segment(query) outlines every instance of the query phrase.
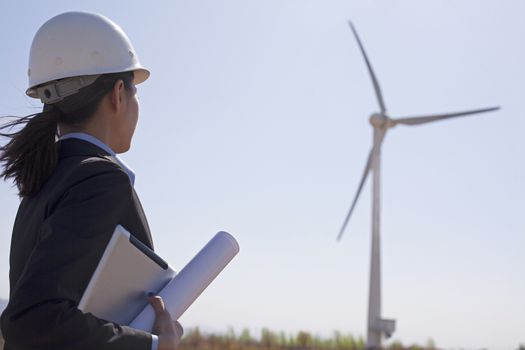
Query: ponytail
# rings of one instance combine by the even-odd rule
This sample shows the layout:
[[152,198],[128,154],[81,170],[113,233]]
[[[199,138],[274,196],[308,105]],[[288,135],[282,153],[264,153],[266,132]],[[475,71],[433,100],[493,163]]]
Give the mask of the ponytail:
[[0,175],[5,180],[12,178],[18,188],[20,197],[32,196],[37,193],[53,172],[56,167],[58,160],[57,140],[59,123],[67,125],[81,126],[96,110],[105,94],[110,90],[117,80],[123,80],[127,90],[131,90],[133,75],[133,71],[123,73],[114,73],[102,75],[92,84],[82,89],[77,93],[67,97],[61,101],[51,105],[45,104],[42,112],[19,118],[0,126],[0,136],[10,139],[6,144],[0,147],[0,162],[4,166]]
[[[12,178],[17,186],[21,197],[28,196],[37,192],[41,186],[49,177],[56,167],[57,159],[56,139],[57,135],[58,121],[60,117],[60,111],[56,108],[46,105],[45,104],[43,112],[16,119],[4,125],[0,126],[0,136],[10,138],[8,143],[0,147],[0,162],[4,164],[4,169],[0,175],[6,180]],[[10,130],[21,127],[24,126],[20,130],[13,132],[3,132],[7,129]]]

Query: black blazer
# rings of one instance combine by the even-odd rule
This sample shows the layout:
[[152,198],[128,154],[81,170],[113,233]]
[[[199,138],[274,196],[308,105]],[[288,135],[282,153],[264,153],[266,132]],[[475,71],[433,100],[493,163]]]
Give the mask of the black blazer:
[[151,346],[151,334],[100,319],[89,313],[83,313],[76,307],[117,224],[120,224],[146,245],[153,249],[151,236],[144,212],[127,174],[105,151],[86,141],[75,139],[67,139],[59,142],[59,162],[51,177],[37,194],[22,200],[16,218],[12,235],[10,255],[10,301],[1,318],[1,328],[5,341],[4,350],[48,349],[126,349],[149,350]]

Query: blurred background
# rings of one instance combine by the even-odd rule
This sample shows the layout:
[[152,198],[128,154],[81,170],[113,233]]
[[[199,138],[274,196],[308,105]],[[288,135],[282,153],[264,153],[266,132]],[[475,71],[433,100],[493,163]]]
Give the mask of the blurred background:
[[[133,43],[142,63],[152,71],[151,79],[138,86],[142,112],[131,150],[121,157],[137,172],[136,188],[147,214],[157,252],[179,270],[220,229],[234,234],[242,251],[179,321],[187,328],[198,326],[208,332],[249,329],[255,334],[265,327],[286,332],[306,331],[326,337],[336,330],[365,337],[371,229],[371,187],[368,181],[342,241],[336,244],[336,236],[356,190],[373,138],[368,116],[379,109],[363,59],[346,21],[353,20],[381,84],[388,112],[392,117],[413,116],[501,105],[498,112],[415,127],[395,127],[383,143],[382,194],[382,246],[383,316],[398,320],[393,340],[424,343],[431,337],[440,348],[512,349],[525,342],[525,204],[524,119],[525,43],[525,2],[519,0],[449,1],[384,0],[362,1],[311,0],[131,1],[22,1],[0,3],[0,31],[2,79],[0,86],[0,115],[26,115],[40,111],[41,103],[25,96],[28,53],[33,35],[46,20],[64,11],[81,10],[101,13],[121,25]],[[9,243],[19,199],[10,182],[0,182],[0,299],[8,299]]]

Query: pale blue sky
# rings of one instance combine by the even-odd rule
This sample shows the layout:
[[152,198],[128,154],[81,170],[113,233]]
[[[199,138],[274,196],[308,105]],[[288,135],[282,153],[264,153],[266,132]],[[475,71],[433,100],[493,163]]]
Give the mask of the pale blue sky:
[[[524,102],[525,60],[525,3],[521,1],[305,1],[133,1],[64,1],[4,1],[0,7],[1,65],[3,82],[0,86],[0,115],[24,115],[38,111],[39,103],[24,96],[29,45],[37,28],[50,17],[67,10],[85,10],[103,13],[121,25],[130,37],[143,64],[152,70],[151,79],[139,87],[141,117],[132,150],[122,157],[138,172],[136,185],[152,229],[157,251],[179,270],[217,230],[227,230],[238,238],[242,252],[180,320],[187,327],[198,325],[207,330],[224,331],[229,326],[258,330],[264,327],[291,332],[304,329],[324,336],[336,330],[365,335],[370,241],[370,187],[368,182],[341,244],[334,241],[360,179],[372,137],[368,116],[378,108],[364,62],[345,21],[354,20],[382,86],[388,111],[393,116],[411,116],[501,105],[500,112],[417,127],[396,127],[388,135],[383,146],[383,220],[382,224],[383,316],[398,319],[394,338],[410,344],[433,338],[439,347],[512,349],[525,342],[525,226]],[[0,182],[0,299],[8,296],[8,263],[10,234],[19,199],[10,183]]]

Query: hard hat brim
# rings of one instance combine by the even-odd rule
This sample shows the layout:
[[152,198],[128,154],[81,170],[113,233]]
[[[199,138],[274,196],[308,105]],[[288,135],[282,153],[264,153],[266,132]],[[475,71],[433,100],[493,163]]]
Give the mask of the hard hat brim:
[[[134,75],[133,84],[137,85],[142,83],[148,79],[150,75],[150,71],[145,68],[142,67],[137,69],[125,70],[121,72],[132,71],[133,71]],[[34,98],[39,98],[36,88],[42,85],[44,85],[48,82],[42,84],[38,84],[29,88],[25,92],[27,96]],[[53,81],[60,80],[58,79],[71,78],[69,77],[60,77],[62,78],[58,78],[51,80]],[[102,74],[116,73],[120,73],[120,71],[118,72],[106,72]]]

